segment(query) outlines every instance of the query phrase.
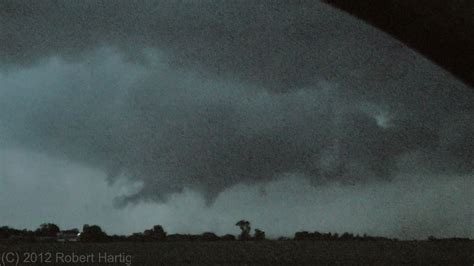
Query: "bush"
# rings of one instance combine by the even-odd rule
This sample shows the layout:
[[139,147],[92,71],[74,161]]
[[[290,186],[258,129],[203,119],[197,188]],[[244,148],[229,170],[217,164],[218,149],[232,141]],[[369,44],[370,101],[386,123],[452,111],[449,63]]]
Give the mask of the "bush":
[[223,236],[222,235],[221,240],[226,241],[235,241],[236,239],[236,237],[235,236],[230,234],[227,234]]
[[206,232],[201,235],[201,240],[206,241],[215,241],[219,240],[219,237],[215,234],[211,232]]

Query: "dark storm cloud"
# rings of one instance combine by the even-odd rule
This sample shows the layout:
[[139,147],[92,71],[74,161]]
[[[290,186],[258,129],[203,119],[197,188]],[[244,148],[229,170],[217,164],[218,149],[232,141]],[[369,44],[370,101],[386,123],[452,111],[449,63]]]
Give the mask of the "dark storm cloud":
[[341,78],[360,79],[364,72],[355,73],[354,68],[371,68],[373,74],[370,78],[386,78],[388,68],[393,71],[389,74],[402,75],[403,70],[394,65],[377,60],[380,52],[400,56],[401,45],[394,43],[386,44],[382,35],[367,34],[373,30],[331,8],[316,1],[303,1],[292,4],[285,1],[234,1],[230,2],[212,1],[56,1],[2,1],[2,30],[0,34],[1,45],[0,53],[2,64],[32,64],[47,56],[60,55],[68,59],[77,59],[96,47],[105,45],[118,47],[133,60],[141,60],[143,49],[147,47],[157,47],[168,52],[169,60],[175,67],[202,67],[217,74],[235,77],[263,85],[273,90],[286,90],[312,84],[315,78]]
[[[211,199],[224,189],[239,183],[255,183],[267,181],[285,173],[298,173],[310,176],[316,182],[335,179],[350,182],[355,178],[367,180],[377,177],[388,177],[393,162],[385,154],[388,148],[383,146],[384,130],[377,125],[374,118],[360,110],[357,103],[349,103],[337,96],[337,91],[328,85],[321,84],[312,89],[301,90],[288,94],[273,94],[248,86],[244,87],[225,82],[203,80],[190,73],[177,73],[172,70],[154,71],[144,75],[128,87],[120,83],[118,88],[109,81],[109,75],[124,74],[114,69],[100,76],[101,80],[90,80],[87,71],[73,69],[55,75],[62,75],[48,90],[35,92],[36,84],[20,93],[13,87],[5,92],[2,98],[2,121],[13,130],[9,133],[20,142],[35,149],[81,161],[107,170],[112,178],[122,172],[145,182],[143,193],[138,195],[160,199],[170,193],[180,191],[187,186],[203,191]],[[113,64],[108,63],[98,66],[106,69],[113,68]],[[47,73],[58,71],[59,66],[51,66]],[[93,87],[83,86],[92,81]],[[391,150],[390,156],[397,152]]]
[[[0,55],[3,68],[7,70],[35,65],[39,68],[37,75],[49,77],[44,83],[18,88],[7,83],[0,98],[0,125],[9,137],[24,146],[82,162],[107,171],[112,181],[120,172],[144,183],[143,190],[127,200],[149,199],[160,200],[187,187],[202,191],[210,201],[221,191],[239,183],[260,183],[291,173],[302,174],[316,184],[329,181],[352,183],[391,178],[396,173],[398,159],[412,155],[422,167],[448,174],[473,171],[474,95],[464,85],[387,36],[320,3],[307,2],[295,4],[247,1],[231,2],[92,1],[70,2],[39,1],[33,2],[3,1],[1,10]],[[110,48],[120,52],[129,62],[120,61]],[[49,57],[60,57],[59,63],[47,63]],[[135,71],[133,82],[121,80]],[[160,56],[150,56],[148,49],[159,52]],[[70,66],[60,60],[69,60],[76,63]]]

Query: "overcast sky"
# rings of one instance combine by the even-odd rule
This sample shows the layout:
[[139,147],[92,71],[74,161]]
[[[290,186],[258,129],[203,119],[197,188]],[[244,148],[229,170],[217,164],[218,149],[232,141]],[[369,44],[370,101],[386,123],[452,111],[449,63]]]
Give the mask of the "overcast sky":
[[62,227],[80,227],[85,223],[101,225],[108,233],[127,233],[139,231],[160,223],[170,232],[199,232],[236,233],[235,221],[245,218],[271,236],[290,235],[299,230],[364,233],[404,238],[447,237],[474,237],[474,181],[474,94],[472,89],[403,44],[346,14],[314,1],[295,4],[246,1],[227,2],[209,1],[125,1],[35,2],[1,1],[0,6],[0,186],[1,224],[33,228],[44,222],[56,222]]

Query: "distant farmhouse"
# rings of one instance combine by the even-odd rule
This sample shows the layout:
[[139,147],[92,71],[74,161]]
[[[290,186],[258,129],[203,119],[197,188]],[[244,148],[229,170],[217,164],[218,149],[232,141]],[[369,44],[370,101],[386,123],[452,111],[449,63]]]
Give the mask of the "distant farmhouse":
[[81,233],[80,233],[78,229],[75,228],[73,229],[61,231],[58,234],[57,232],[56,240],[59,242],[77,242],[79,239]]

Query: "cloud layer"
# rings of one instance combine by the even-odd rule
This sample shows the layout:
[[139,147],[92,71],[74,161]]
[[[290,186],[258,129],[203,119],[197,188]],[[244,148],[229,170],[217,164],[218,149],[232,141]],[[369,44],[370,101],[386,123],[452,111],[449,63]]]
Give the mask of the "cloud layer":
[[[107,172],[111,181],[121,174],[144,183],[143,191],[124,199],[130,201],[145,199],[162,201],[172,194],[191,188],[204,194],[209,203],[222,191],[237,184],[257,184],[275,179],[284,174],[298,174],[306,177],[315,185],[330,182],[349,184],[389,180],[397,173],[403,160],[413,161],[412,165],[401,168],[428,169],[434,173],[461,174],[472,172],[472,112],[459,113],[471,96],[468,91],[459,95],[465,97],[437,99],[437,91],[428,91],[424,98],[412,101],[401,95],[395,100],[370,101],[367,97],[348,97],[352,91],[333,82],[319,82],[310,87],[283,93],[273,93],[250,84],[203,78],[196,73],[178,71],[164,63],[158,54],[149,54],[152,65],[144,66],[125,62],[113,50],[103,49],[89,62],[68,64],[56,58],[39,67],[2,76],[1,118],[6,144],[48,153],[53,156],[75,160]],[[450,106],[440,100],[456,102]],[[395,110],[395,104],[404,104]],[[415,87],[407,81],[406,86]]]
[[122,175],[144,184],[141,192],[124,198],[124,202],[143,200],[162,201],[187,188],[200,191],[210,204],[221,192],[240,184],[258,184],[277,179],[286,173],[306,177],[313,185],[329,183],[358,184],[391,180],[400,170],[425,171],[446,176],[467,174],[474,170],[474,94],[467,87],[433,64],[384,34],[323,4],[304,1],[300,4],[247,2],[219,3],[214,1],[192,2],[130,1],[32,2],[3,1],[1,9],[0,58],[2,67],[0,97],[0,124],[4,146],[17,146],[72,160],[107,172],[111,181]]

